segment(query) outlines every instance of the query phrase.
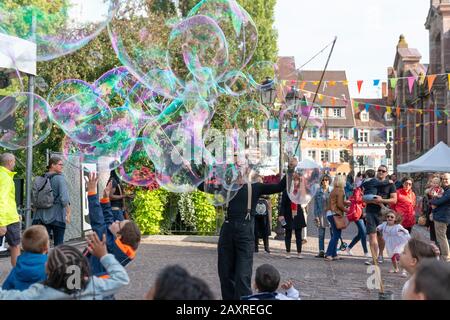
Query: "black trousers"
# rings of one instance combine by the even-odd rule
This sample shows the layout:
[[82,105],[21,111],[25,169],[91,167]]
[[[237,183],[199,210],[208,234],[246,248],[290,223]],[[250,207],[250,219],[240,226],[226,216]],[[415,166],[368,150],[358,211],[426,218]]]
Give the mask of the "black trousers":
[[[301,253],[302,251],[302,232],[303,228],[299,229],[293,229],[295,230],[296,244],[297,249],[297,253]],[[286,250],[288,253],[292,250],[291,249],[292,229],[287,229],[286,227],[285,232],[285,242]]]
[[223,223],[220,233],[218,248],[218,270],[221,287],[222,297],[223,300],[239,300],[243,296],[252,295],[251,285],[253,262],[254,238],[254,222],[253,218],[249,221],[227,221]]
[[[269,238],[268,236],[266,237],[262,237],[264,245],[264,247],[265,251],[270,252],[269,245]],[[258,238],[255,234],[255,252],[259,252],[259,236]]]

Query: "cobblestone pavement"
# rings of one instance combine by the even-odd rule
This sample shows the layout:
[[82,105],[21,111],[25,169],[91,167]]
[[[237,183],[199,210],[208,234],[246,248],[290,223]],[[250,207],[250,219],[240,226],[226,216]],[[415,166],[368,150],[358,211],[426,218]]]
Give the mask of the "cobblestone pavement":
[[[304,259],[291,258],[286,260],[284,253],[284,241],[270,240],[271,251],[270,255],[261,250],[254,258],[254,269],[261,264],[268,263],[274,265],[280,272],[282,279],[292,279],[299,290],[302,299],[311,300],[333,299],[352,300],[378,300],[378,290],[368,290],[367,281],[369,277],[368,268],[363,262],[367,259],[362,256],[362,249],[359,243],[354,249],[355,256],[349,256],[342,254],[343,260],[331,262],[327,262],[322,259],[314,258],[318,250],[316,227],[308,227],[308,241],[304,248]],[[197,243],[181,240],[177,238],[171,240],[166,237],[164,241],[160,238],[148,238],[140,246],[136,260],[130,264],[127,268],[131,281],[130,285],[124,289],[117,295],[117,299],[141,299],[153,283],[158,273],[164,266],[172,264],[179,264],[185,267],[193,274],[204,279],[210,286],[214,293],[216,298],[220,298],[220,286],[217,271],[217,245],[213,243]],[[388,271],[391,267],[390,260],[386,259],[385,263],[381,266],[381,271],[385,289],[393,292],[396,299],[400,299],[402,286],[405,281],[399,274],[389,274]],[[9,271],[9,258],[1,258],[0,262],[1,282]],[[344,240],[348,243],[357,230],[353,223],[343,233]],[[426,230],[419,227],[413,231],[425,234]]]

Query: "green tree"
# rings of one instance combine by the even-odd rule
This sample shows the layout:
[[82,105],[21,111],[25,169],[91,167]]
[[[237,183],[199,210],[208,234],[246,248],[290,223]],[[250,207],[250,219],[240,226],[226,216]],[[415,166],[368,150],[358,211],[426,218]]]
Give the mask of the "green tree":
[[181,13],[183,17],[186,17],[189,12],[199,1],[195,0],[179,0],[179,4],[178,6]]

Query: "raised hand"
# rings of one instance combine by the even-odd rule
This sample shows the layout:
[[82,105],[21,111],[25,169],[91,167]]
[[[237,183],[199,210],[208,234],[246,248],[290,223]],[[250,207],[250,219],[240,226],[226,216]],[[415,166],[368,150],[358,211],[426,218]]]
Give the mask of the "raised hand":
[[103,192],[103,198],[109,198],[112,188],[112,180],[110,180],[105,187],[104,191]]
[[90,172],[88,175],[88,177],[85,176],[84,178],[87,184],[87,191],[90,193],[97,193],[97,186],[99,178],[97,174],[94,172]]
[[104,233],[101,242],[100,240],[95,232],[92,232],[94,233],[87,235],[86,239],[88,243],[88,250],[91,254],[100,259],[107,254],[106,241],[106,236]]

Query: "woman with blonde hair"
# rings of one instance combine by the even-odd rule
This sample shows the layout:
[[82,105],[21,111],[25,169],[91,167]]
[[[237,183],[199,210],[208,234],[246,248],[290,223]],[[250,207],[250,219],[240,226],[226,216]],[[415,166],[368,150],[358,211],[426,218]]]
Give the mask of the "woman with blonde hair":
[[330,194],[329,207],[327,211],[327,219],[330,224],[332,232],[332,237],[328,245],[328,248],[325,255],[325,260],[329,261],[338,260],[337,253],[337,246],[338,242],[341,237],[341,229],[338,229],[335,221],[334,216],[339,217],[345,217],[345,215],[348,210],[345,206],[346,203],[345,198],[345,193],[344,189],[346,184],[346,180],[345,176],[339,175],[335,177],[333,184],[333,189]]

